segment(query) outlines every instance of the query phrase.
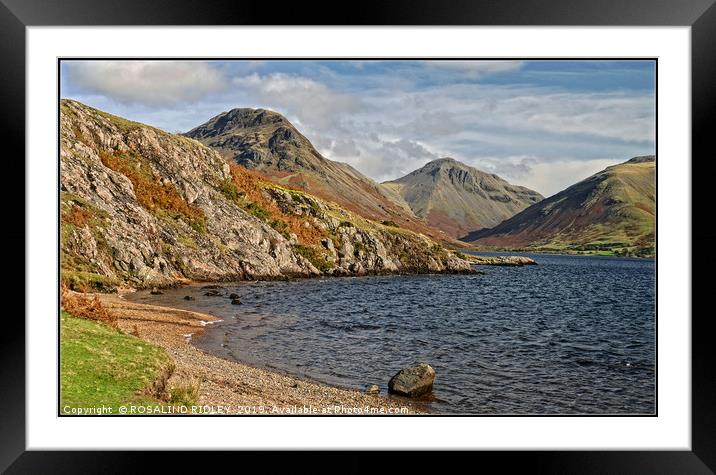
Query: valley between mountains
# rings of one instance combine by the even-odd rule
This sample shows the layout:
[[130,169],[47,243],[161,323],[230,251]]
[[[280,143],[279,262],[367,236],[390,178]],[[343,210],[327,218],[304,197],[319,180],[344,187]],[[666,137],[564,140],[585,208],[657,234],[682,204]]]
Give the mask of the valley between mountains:
[[103,289],[125,284],[141,287],[169,285],[186,280],[219,281],[325,275],[357,275],[395,273],[471,272],[471,264],[459,249],[519,249],[558,252],[609,252],[647,256],[654,254],[655,157],[639,157],[609,168],[549,198],[449,158],[435,160],[405,176],[381,185],[346,164],[324,158],[283,115],[263,109],[236,109],[220,114],[181,136],[111,115],[71,100],[61,100],[60,206],[62,279],[71,287]]

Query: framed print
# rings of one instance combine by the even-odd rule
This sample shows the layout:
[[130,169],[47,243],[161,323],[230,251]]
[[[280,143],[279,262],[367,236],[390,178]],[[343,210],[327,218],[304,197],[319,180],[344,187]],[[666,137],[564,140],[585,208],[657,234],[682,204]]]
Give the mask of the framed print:
[[713,115],[714,38],[716,11],[710,1],[609,3],[519,2],[519,9],[463,1],[444,7],[392,4],[370,17],[358,11],[351,26],[329,15],[302,21],[280,12],[265,26],[265,7],[252,4],[237,14],[227,2],[200,9],[179,1],[170,15],[156,5],[65,2],[61,5],[2,0],[4,131],[25,158],[25,344],[18,329],[3,336],[4,396],[8,406],[2,464],[14,473],[46,471],[65,462],[76,468],[128,467],[117,450],[180,450],[319,449],[476,450],[487,460],[543,466],[545,471],[711,473],[714,467],[713,369],[709,352],[709,318],[692,307],[707,282],[693,271],[710,263],[711,234],[704,229],[708,171],[692,159],[706,144],[706,124]]

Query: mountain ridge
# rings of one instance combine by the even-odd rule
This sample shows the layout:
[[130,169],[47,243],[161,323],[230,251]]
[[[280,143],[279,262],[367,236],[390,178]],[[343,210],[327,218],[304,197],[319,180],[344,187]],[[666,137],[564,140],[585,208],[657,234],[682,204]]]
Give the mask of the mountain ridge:
[[656,158],[653,154],[633,158],[605,169],[528,208],[493,228],[473,231],[460,239],[484,247],[560,251],[619,253],[623,255],[652,256],[655,251],[655,198],[656,194],[655,179]]
[[199,141],[115,116],[75,101],[63,99],[60,105],[60,257],[62,282],[76,290],[101,290],[123,285],[139,287],[171,285],[188,280],[205,281],[286,278],[294,276],[383,274],[388,273],[471,272],[471,264],[422,235],[371,221],[331,203],[290,188],[278,186],[238,165],[229,162]]
[[384,182],[383,185],[391,188],[401,195],[416,215],[425,219],[429,225],[440,229],[453,236],[458,237],[476,229],[494,226],[543,198],[540,194],[525,187],[511,184],[497,175],[485,172],[449,157],[444,157],[429,162],[420,168],[398,179]]
[[222,156],[259,173],[277,184],[293,187],[334,202],[369,219],[381,222],[390,222],[440,241],[452,247],[465,247],[464,243],[431,227],[421,218],[415,215],[410,207],[399,194],[364,175],[348,164],[331,160],[320,154],[309,140],[294,127],[288,119],[279,113],[265,109],[235,108],[217,115],[182,135],[195,139],[219,152]]

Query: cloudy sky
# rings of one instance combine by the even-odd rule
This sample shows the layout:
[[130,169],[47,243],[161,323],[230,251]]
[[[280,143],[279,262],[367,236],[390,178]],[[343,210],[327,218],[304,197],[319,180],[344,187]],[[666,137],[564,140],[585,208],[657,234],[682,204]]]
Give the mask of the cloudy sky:
[[348,163],[379,182],[397,178],[437,158],[449,156],[549,196],[603,168],[638,155],[655,153],[655,73],[653,61],[386,61],[300,61],[276,60],[272,61],[64,61],[61,66],[61,96],[74,99],[103,110],[173,132],[185,132],[224,111],[238,107],[268,108],[283,113],[326,157]]

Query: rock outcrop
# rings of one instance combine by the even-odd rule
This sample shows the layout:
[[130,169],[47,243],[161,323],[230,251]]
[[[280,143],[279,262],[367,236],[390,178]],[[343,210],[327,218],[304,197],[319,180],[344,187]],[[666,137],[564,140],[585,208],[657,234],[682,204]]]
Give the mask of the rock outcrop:
[[464,257],[474,264],[479,265],[504,266],[516,266],[535,265],[538,263],[533,259],[526,256],[481,256],[468,254]]
[[72,287],[105,288],[124,283],[139,287],[164,286],[187,280],[220,281],[326,275],[354,275],[403,272],[470,272],[470,264],[423,235],[374,222],[303,192],[271,184],[241,167],[228,163],[213,150],[194,140],[120,118],[70,100],[62,100],[61,107],[60,189],[61,193],[61,266],[63,280]]
[[429,393],[432,389],[436,374],[433,368],[424,362],[412,367],[405,368],[400,371],[390,379],[388,386],[390,393],[408,397],[418,397]]

